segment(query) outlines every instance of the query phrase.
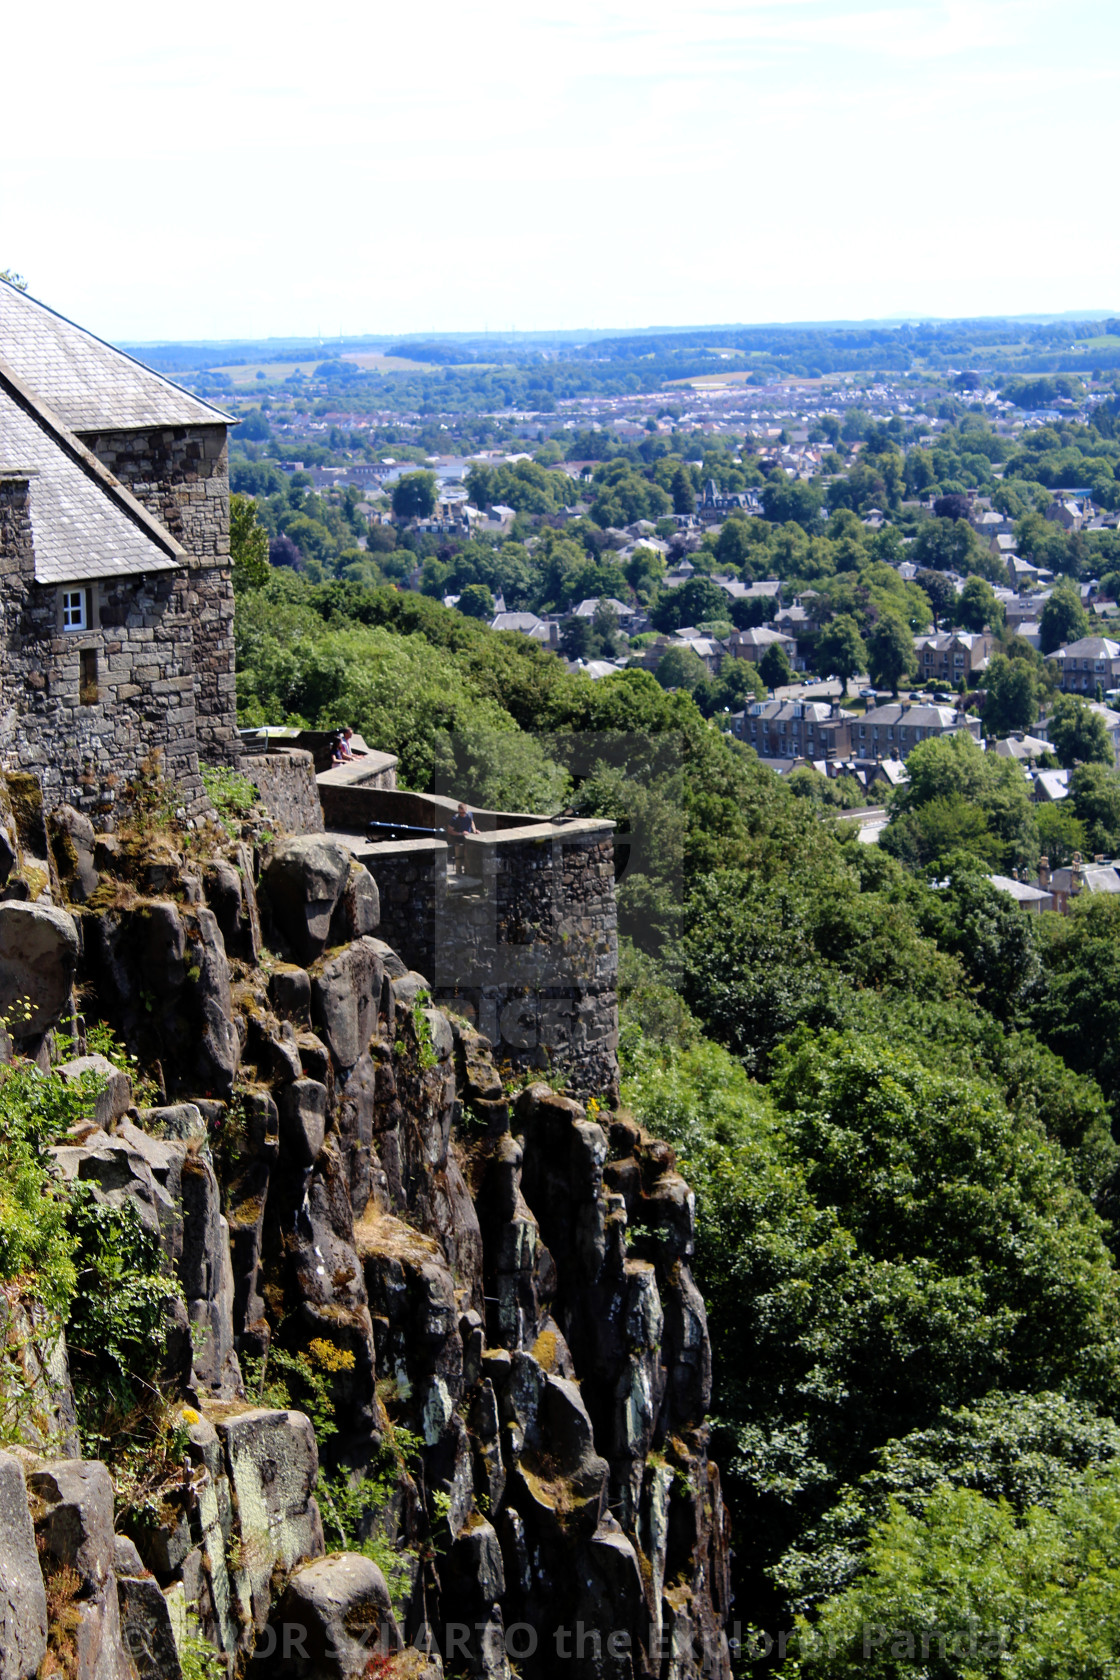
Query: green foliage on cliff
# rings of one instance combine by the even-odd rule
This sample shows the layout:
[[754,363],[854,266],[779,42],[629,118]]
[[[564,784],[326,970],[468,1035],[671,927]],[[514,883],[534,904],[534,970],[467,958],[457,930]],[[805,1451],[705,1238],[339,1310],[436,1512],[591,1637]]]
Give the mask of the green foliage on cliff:
[[[38,1364],[47,1365],[60,1332],[65,1329],[80,1423],[93,1450],[106,1445],[103,1432],[110,1417],[115,1435],[125,1417],[145,1405],[154,1391],[149,1385],[165,1347],[166,1311],[179,1286],[165,1274],[158,1236],[144,1228],[133,1202],[117,1207],[97,1199],[87,1182],[65,1183],[49,1153],[77,1124],[91,1120],[101,1083],[91,1073],[69,1082],[22,1059],[0,1071],[0,1285],[9,1299],[0,1335],[0,1437],[17,1439],[24,1420],[41,1415],[45,1394],[25,1356],[23,1334],[30,1334]],[[21,1333],[10,1311],[17,1301],[26,1309],[28,1330]]]
[[1115,1673],[1120,1656],[1120,1625],[1114,1611],[1120,1577],[1120,1478],[1114,1470],[1085,1477],[1052,1511],[1034,1505],[1019,1516],[1009,1504],[964,1488],[938,1487],[919,1515],[895,1503],[870,1538],[865,1569],[854,1584],[826,1604],[812,1629],[804,1628],[799,1661],[783,1666],[782,1675],[841,1680],[872,1675],[877,1680],[899,1680],[919,1672],[933,1680],[1006,1676],[1068,1680]]
[[[764,1615],[775,1599],[817,1597],[859,1572],[877,1506],[864,1480],[877,1462],[893,1465],[890,1492],[917,1494],[939,1476],[915,1470],[898,1444],[922,1430],[927,1455],[953,1457],[946,1418],[966,1407],[980,1408],[971,1426],[999,1457],[992,1397],[1006,1391],[1046,1397],[1068,1433],[1103,1437],[1106,1456],[1116,1450],[1115,1430],[1095,1421],[1120,1401],[1120,1283],[1098,1218],[1062,1146],[1046,1136],[1036,1114],[1010,1108],[993,1080],[951,1078],[911,1053],[864,1034],[802,1031],[776,1056],[770,1087],[753,1085],[725,1050],[701,1039],[681,1048],[654,1044],[630,1028],[623,1036],[629,1066],[624,1097],[647,1127],[676,1140],[698,1201],[697,1275],[707,1301],[716,1363],[717,1443],[730,1480],[746,1614]],[[823,1519],[830,1508],[846,1511],[856,1497],[856,1517]],[[1054,1452],[1076,1464],[1080,1446]]]
[[0,1083],[0,1283],[29,1290],[50,1314],[64,1317],[76,1288],[75,1239],[67,1227],[68,1195],[51,1170],[46,1149],[91,1108],[94,1094],[88,1084],[67,1086],[56,1076],[44,1076],[33,1063],[23,1062],[4,1070]]

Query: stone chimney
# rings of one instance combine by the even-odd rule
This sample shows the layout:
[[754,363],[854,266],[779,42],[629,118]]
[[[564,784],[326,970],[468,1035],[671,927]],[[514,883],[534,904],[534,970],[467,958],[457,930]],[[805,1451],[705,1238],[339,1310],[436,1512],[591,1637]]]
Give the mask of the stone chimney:
[[1082,867],[1082,858],[1080,852],[1075,852],[1072,859],[1071,870],[1071,881],[1070,892],[1072,896],[1080,892],[1082,885],[1081,871]]
[[33,580],[35,560],[31,516],[31,491],[38,470],[0,467],[0,574],[6,579],[20,577],[26,582]]
[[1050,865],[1048,856],[1044,855],[1039,858],[1038,875],[1038,882],[1040,889],[1048,890],[1050,886]]

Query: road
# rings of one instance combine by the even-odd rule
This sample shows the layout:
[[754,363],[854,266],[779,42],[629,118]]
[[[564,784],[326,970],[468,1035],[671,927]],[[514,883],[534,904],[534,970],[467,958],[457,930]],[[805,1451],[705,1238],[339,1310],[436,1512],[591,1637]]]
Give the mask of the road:
[[877,843],[888,820],[886,807],[854,810],[843,814],[846,819],[856,822],[859,826],[859,842],[867,844]]

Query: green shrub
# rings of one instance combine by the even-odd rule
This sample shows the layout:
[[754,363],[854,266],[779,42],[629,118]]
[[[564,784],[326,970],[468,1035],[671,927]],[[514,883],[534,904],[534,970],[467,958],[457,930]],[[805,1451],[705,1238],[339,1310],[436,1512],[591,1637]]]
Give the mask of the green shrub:
[[202,763],[200,769],[205,791],[229,836],[234,839],[240,834],[241,826],[259,800],[258,790],[247,776],[226,767]]

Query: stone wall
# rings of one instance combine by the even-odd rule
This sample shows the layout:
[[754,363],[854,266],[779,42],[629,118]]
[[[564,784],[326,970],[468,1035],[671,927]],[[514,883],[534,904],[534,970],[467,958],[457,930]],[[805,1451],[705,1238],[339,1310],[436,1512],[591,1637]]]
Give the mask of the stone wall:
[[229,488],[226,426],[208,426],[83,434],[81,439],[187,550],[190,557],[186,587],[186,607],[193,627],[195,642],[192,672],[199,752],[207,762],[236,762],[242,753],[237,729],[233,629],[234,604],[229,562]]
[[[451,798],[395,788],[395,760],[392,780],[363,773],[357,765],[337,766],[319,777],[319,790],[327,827],[355,832],[363,831],[372,820],[382,823],[445,830],[457,810],[457,801]],[[529,825],[542,820],[532,815],[471,808],[477,829],[484,833]]]
[[577,1090],[612,1093],[617,1087],[617,919],[615,902],[612,824],[578,820],[499,831],[466,840],[466,882],[448,874],[448,845],[437,838],[369,845],[358,854],[379,887],[383,936],[432,986],[435,999],[474,1022],[494,1046],[496,1058],[514,1068],[562,1071]]
[[0,480],[0,643],[3,655],[3,690],[0,699],[0,756],[40,776],[47,805],[64,801],[80,808],[113,808],[119,784],[156,750],[187,811],[195,815],[204,805],[195,744],[194,639],[186,575],[176,572],[101,581],[92,589],[97,601],[89,631],[62,633],[58,625],[58,589],[35,584],[31,518],[35,480],[10,476]]
[[246,756],[242,770],[256,787],[271,818],[282,830],[292,833],[315,833],[323,831],[323,814],[315,779],[313,756],[310,752],[295,750],[275,753]]

